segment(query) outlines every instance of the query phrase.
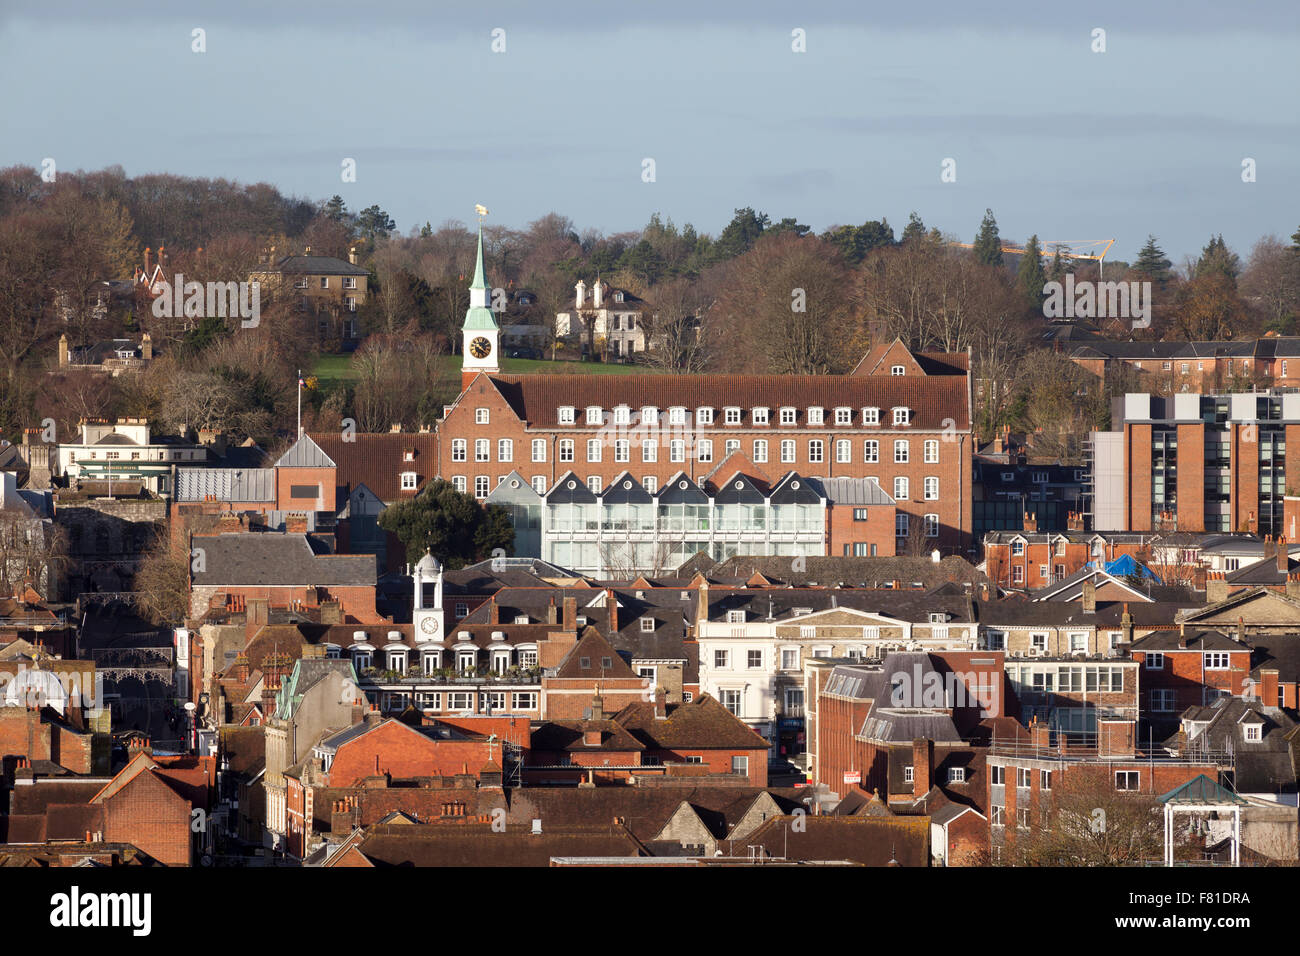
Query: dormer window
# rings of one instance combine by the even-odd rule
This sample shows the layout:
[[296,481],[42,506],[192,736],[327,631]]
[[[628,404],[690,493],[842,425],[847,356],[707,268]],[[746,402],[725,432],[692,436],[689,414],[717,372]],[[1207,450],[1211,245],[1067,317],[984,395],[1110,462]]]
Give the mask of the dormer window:
[[851,408],[845,407],[837,407],[834,412],[835,418],[835,424],[838,426],[848,426],[852,424],[852,412]]
[[631,412],[630,407],[625,405],[621,405],[614,408],[614,424],[630,424]]
[[728,623],[745,623],[745,612],[742,610],[729,610],[727,613],[727,619]]
[[408,462],[414,461],[415,455],[415,449],[409,448],[405,449],[403,459]]
[[599,406],[589,406],[586,410],[586,423],[589,425],[594,425],[598,426],[603,424],[603,409]]
[[686,408],[679,406],[669,408],[669,422],[673,425],[686,425]]
[[895,365],[891,367],[891,376],[902,376],[906,374],[905,366],[901,365]]
[[724,409],[724,424],[729,425],[739,425],[741,422],[741,409],[738,407],[728,407]]
[[401,488],[403,491],[415,490],[417,486],[417,477],[415,472],[403,472],[400,474]]
[[575,408],[572,406],[561,406],[558,410],[558,420],[560,424],[564,424],[571,425],[575,423]]
[[902,425],[906,425],[910,424],[910,409],[903,407],[896,407],[892,409],[893,415],[893,423],[895,426]]
[[1012,542],[1011,551],[1013,555],[1018,556],[1025,554],[1025,542],[1022,540],[1016,540]]
[[713,408],[705,406],[701,407],[696,410],[696,419],[697,425],[713,425]]
[[780,409],[780,424],[784,426],[793,426],[796,422],[796,409],[792,407],[784,407]]
[[641,424],[646,425],[658,425],[658,411],[657,407],[651,406],[646,406],[641,408],[640,417]]
[[618,303],[624,302],[625,296],[624,292],[620,291],[614,292],[614,301]]
[[754,425],[767,425],[769,422],[769,408],[753,408],[751,414],[751,420]]
[[1262,740],[1262,724],[1254,723],[1252,724],[1243,724],[1244,738],[1246,742],[1258,742]]
[[877,407],[865,407],[862,409],[863,425],[878,425],[880,420],[880,409]]
[[824,422],[824,409],[817,406],[813,406],[808,409],[808,425],[822,425]]
[[654,632],[655,626],[655,619],[649,616],[640,618],[640,631],[644,633]]

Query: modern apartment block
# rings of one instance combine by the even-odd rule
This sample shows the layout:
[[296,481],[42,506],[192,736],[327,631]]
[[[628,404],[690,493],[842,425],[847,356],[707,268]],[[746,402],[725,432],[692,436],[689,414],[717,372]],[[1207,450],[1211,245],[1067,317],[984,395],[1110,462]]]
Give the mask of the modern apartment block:
[[1295,487],[1300,469],[1300,393],[1271,391],[1222,394],[1183,393],[1166,396],[1132,392],[1114,400],[1113,431],[1093,433],[1093,526],[1107,530],[1203,532],[1247,531],[1259,535],[1292,535],[1292,529],[1285,516],[1288,487]]

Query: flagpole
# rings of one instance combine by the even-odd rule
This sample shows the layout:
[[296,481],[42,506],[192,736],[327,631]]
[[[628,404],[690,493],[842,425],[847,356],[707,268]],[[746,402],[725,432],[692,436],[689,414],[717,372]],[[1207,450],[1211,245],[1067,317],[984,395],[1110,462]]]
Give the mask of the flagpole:
[[301,369],[298,370],[297,391],[297,438],[302,438],[301,415],[301,395],[303,383]]

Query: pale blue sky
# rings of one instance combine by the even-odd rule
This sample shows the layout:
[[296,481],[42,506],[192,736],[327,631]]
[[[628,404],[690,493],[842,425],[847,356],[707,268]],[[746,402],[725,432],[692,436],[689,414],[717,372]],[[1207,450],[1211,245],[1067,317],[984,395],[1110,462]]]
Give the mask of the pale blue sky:
[[[653,2],[341,3],[28,3],[0,0],[0,78],[6,91],[0,167],[55,158],[62,171],[121,164],[130,175],[157,172],[271,182],[287,193],[319,199],[339,192],[354,210],[378,202],[405,231],[425,221],[472,220],[475,201],[491,206],[493,221],[519,227],[553,209],[606,232],[640,228],[653,211],[716,233],[739,205],[797,218],[817,229],[884,216],[900,232],[910,211],[970,241],[986,206],[993,208],[1006,238],[1117,239],[1114,258],[1131,258],[1151,231],[1177,263],[1218,231],[1243,257],[1261,234],[1291,235],[1300,225],[1300,3],[1102,2],[1063,7],[1049,2],[737,3],[661,0]],[[940,183],[940,163],[948,156],[957,162],[957,182]],[[340,182],[340,162],[357,159],[357,182]],[[190,52],[194,27],[206,29],[207,53]],[[1107,53],[1091,52],[1093,27],[1106,29]],[[1257,160],[1257,183],[1240,180],[1245,156]],[[491,52],[491,30],[506,30],[506,53]],[[795,27],[807,32],[807,53],[790,51]],[[656,161],[657,182],[640,180],[645,156]]]

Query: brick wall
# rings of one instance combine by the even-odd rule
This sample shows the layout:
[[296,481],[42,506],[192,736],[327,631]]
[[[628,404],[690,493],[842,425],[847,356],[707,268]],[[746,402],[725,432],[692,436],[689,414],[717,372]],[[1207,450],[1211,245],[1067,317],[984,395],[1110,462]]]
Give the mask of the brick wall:
[[131,843],[161,863],[171,866],[192,866],[191,806],[189,802],[177,794],[150,771],[144,770],[113,795],[105,800],[105,841]]

